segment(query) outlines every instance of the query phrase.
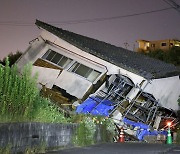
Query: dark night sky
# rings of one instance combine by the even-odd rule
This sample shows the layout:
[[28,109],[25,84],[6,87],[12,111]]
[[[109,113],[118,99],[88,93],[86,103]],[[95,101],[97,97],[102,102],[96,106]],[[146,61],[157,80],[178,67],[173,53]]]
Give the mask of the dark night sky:
[[[11,52],[15,52],[19,50],[24,52],[28,46],[28,43],[39,35],[40,31],[34,24],[36,19],[38,19],[56,26],[87,36],[116,45],[117,46],[125,47],[124,43],[127,42],[129,45],[128,49],[133,50],[134,44],[137,46],[136,40],[141,39],[149,40],[172,39],[180,39],[180,12],[174,9],[171,9],[159,12],[152,13],[136,16],[131,16],[124,18],[117,18],[110,20],[99,21],[73,24],[64,24],[68,21],[76,20],[76,21],[89,19],[102,18],[111,18],[112,17],[128,15],[146,12],[162,9],[170,7],[165,1],[161,0],[0,0],[0,60],[6,56]],[[180,5],[180,0],[173,0],[178,4]]]

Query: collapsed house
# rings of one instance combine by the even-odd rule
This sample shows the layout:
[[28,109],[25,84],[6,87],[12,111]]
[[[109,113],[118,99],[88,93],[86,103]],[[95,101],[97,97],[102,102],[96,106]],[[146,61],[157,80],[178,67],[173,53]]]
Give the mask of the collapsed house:
[[[168,64],[158,60],[153,59],[135,52],[84,36],[58,28],[38,20],[34,23],[42,30],[40,36],[31,41],[28,48],[17,62],[17,64],[20,71],[26,63],[32,62],[33,66],[33,73],[38,72],[38,79],[39,87],[44,95],[51,98],[61,106],[65,104],[70,106],[73,104],[80,104],[77,108],[76,112],[97,115],[107,116],[113,118],[116,123],[125,127],[136,127],[146,129],[160,129],[166,126],[162,123],[167,119],[177,123],[175,113],[179,108],[177,100],[178,100],[180,93],[180,72],[174,65]],[[138,139],[143,139],[142,132]],[[134,131],[130,132],[126,132],[134,135]]]

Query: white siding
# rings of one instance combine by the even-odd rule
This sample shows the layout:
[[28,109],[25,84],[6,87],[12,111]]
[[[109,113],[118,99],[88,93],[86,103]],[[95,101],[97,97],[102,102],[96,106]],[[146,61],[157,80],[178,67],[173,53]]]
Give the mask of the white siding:
[[174,110],[178,110],[179,108],[178,102],[177,101],[180,95],[180,81],[179,76],[175,76],[173,77],[157,79],[153,80],[151,84],[147,84],[149,85],[145,88],[145,91],[151,94],[158,100],[159,100],[160,104],[164,107],[169,108]]
[[[98,64],[96,65],[100,64],[102,68],[103,68],[104,65],[107,69],[107,74],[117,74],[121,73],[121,74],[126,76],[130,78],[134,83],[135,85],[139,83],[141,83],[142,79],[143,80],[145,79],[141,76],[137,75],[122,68],[118,67],[117,66],[110,63],[101,59],[86,52],[85,52],[69,43],[48,32],[44,30],[43,30],[41,34],[42,37],[46,40],[48,40],[53,43],[58,45],[59,47],[63,47],[68,50],[73,52],[71,52],[65,51],[69,54],[70,54],[77,60],[78,57],[78,61],[85,65],[90,66],[92,62],[96,62],[92,65]],[[93,68],[97,70],[99,69]],[[100,70],[101,72],[102,70],[102,69]],[[79,55],[81,56],[78,56]],[[90,60],[87,60],[88,59]]]
[[67,71],[65,70],[63,70],[61,74],[55,81],[55,85],[56,85],[65,90],[66,90],[66,92],[74,96],[75,96],[80,99],[82,98],[92,85],[92,83],[90,81],[86,80],[82,77],[75,74]]

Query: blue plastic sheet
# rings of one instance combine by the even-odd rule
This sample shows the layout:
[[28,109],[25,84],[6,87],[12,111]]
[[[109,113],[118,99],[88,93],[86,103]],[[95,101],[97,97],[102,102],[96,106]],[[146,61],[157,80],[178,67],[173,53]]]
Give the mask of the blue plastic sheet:
[[144,138],[144,137],[148,135],[157,136],[159,134],[168,136],[167,135],[167,131],[157,131],[155,130],[151,131],[149,127],[150,126],[140,122],[135,122],[130,120],[126,118],[124,118],[123,121],[125,123],[132,126],[133,128],[138,127],[136,136],[141,142]]
[[93,99],[91,98],[86,99],[82,104],[81,104],[77,107],[76,112],[78,113],[82,113],[86,114],[90,113],[93,109],[93,108],[97,106],[98,103]]
[[90,114],[94,115],[109,116],[109,112],[114,108],[113,104],[114,103],[108,100],[103,100],[99,98],[94,97],[90,97],[87,99],[81,104],[77,107],[76,111],[77,113]]
[[[76,112],[80,114],[80,113],[85,114],[99,115],[104,116],[109,116],[110,112],[114,109],[113,102],[112,102],[108,100],[103,100],[99,98],[95,97],[89,97],[81,104],[77,107]],[[167,135],[167,131],[150,131],[149,126],[149,125],[139,122],[135,122],[130,120],[126,118],[124,118],[123,121],[125,123],[128,125],[130,125],[134,128],[137,127],[138,129],[136,135],[136,136],[140,141],[143,140],[146,135],[150,135],[157,136],[159,134]]]

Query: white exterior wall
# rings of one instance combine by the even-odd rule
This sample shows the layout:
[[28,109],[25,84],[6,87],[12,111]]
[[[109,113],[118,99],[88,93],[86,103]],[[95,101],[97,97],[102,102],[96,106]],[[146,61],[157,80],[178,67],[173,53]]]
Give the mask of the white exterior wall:
[[18,64],[18,68],[21,70],[24,66],[25,65],[30,62],[32,63],[36,61],[35,60],[39,57],[39,53],[40,54],[42,50],[46,48],[46,44],[45,43],[41,37],[37,37],[39,38],[37,39],[31,44],[30,45],[20,58],[16,63]]
[[[144,80],[145,80],[144,78],[140,76],[130,72],[122,68],[116,66],[112,64],[97,57],[85,52],[69,43],[50,33],[44,30],[43,30],[41,34],[41,37],[42,35],[43,39],[48,40],[53,43],[63,47],[67,49],[68,50],[72,51],[77,54],[75,56],[80,55],[89,59],[89,62],[86,58],[86,62],[87,60],[89,64],[90,61],[94,61],[102,65],[103,66],[101,67],[106,66],[108,72],[106,73],[109,74],[117,74],[121,73],[121,74],[126,76],[130,78],[133,82],[135,85],[141,83],[143,79]],[[73,56],[74,59],[75,54],[71,53]],[[79,57],[78,60],[80,60]],[[83,57],[82,59],[84,59]],[[70,55],[70,52],[69,53]]]
[[[44,30],[43,30],[39,39],[32,43],[22,57],[18,62],[18,67],[21,68],[28,62],[35,62],[39,58],[40,58],[45,54],[48,49],[51,49],[65,56],[73,59],[78,62],[88,66],[98,71],[102,72],[102,74],[106,73],[110,75],[113,74],[120,74],[125,76],[132,80],[135,86],[129,93],[127,97],[131,100],[136,96],[139,91],[137,87],[141,87],[141,88],[145,87],[144,91],[153,95],[160,103],[163,107],[170,108],[177,110],[178,108],[177,100],[180,93],[180,81],[178,76],[176,77],[160,79],[153,80],[151,83],[147,85],[147,80],[141,76],[137,75],[122,68],[116,66],[110,63],[90,54],[85,52],[69,43],[50,33]],[[90,82],[82,77],[67,71],[68,67],[59,75],[59,70],[52,69],[34,66],[33,67],[33,72],[38,72],[39,76],[38,81],[50,88],[55,84],[56,85],[63,89],[68,93],[81,99],[83,96],[93,84],[95,84],[98,79],[93,83]],[[48,40],[56,45],[45,44],[44,40]],[[140,84],[145,81],[142,85]],[[103,84],[101,88],[104,86]]]
[[180,95],[180,81],[179,76],[175,76],[173,77],[157,79],[152,80],[151,84],[148,84],[146,88],[145,87],[145,92],[152,94],[159,102],[161,106],[162,106],[169,109],[178,110],[179,108],[178,103],[177,101]]
[[[40,58],[45,54],[48,49],[51,49],[57,52],[78,62],[88,66],[98,71],[102,72],[101,76],[105,73],[110,74],[108,75],[114,74],[118,74],[120,73],[130,78],[135,85],[137,85],[142,82],[144,78],[128,71],[116,66],[97,57],[85,52],[69,43],[50,33],[44,30],[43,30],[40,36],[31,44],[22,57],[18,62],[18,66],[20,69],[26,64],[30,62],[33,63],[39,58]],[[59,70],[52,69],[34,66],[33,67],[33,73],[38,72],[38,82],[45,85],[49,88],[52,88],[53,84],[54,84],[65,90],[66,90],[66,92],[80,99],[81,99],[86,92],[87,92],[90,87],[98,81],[98,79],[93,82],[95,83],[92,83],[85,79],[77,75],[67,71],[68,67],[64,69],[64,70],[59,76]],[[50,44],[50,45],[45,43],[44,40],[47,40],[57,45]]]
[[46,86],[46,87],[51,89],[57,78],[60,72],[60,70],[47,68],[41,67],[33,66],[32,74],[35,75],[36,72],[38,75],[38,82],[41,84]]
[[[144,78],[114,65],[101,59],[94,56],[85,52],[74,46],[65,41],[46,31],[42,31],[41,35],[44,40],[48,40],[57,45],[52,45],[46,44],[42,49],[38,51],[36,48],[37,48],[37,44],[40,46],[42,43],[36,43],[32,44],[34,51],[38,53],[33,57],[29,57],[28,56],[31,51],[27,51],[24,57],[28,57],[29,58],[24,59],[20,60],[22,61],[26,60],[27,62],[31,61],[32,63],[36,61],[36,60],[44,55],[48,49],[51,49],[65,56],[81,63],[101,72],[102,72],[102,76],[104,73],[111,74],[118,74],[120,73],[128,77],[133,81],[135,85],[141,83]],[[33,65],[33,70],[34,74],[37,71],[39,75],[38,80],[41,83],[45,85],[49,88],[52,88],[53,84],[54,84],[65,90],[66,90],[66,92],[80,99],[81,99],[91,86],[96,83],[99,79],[96,80],[92,83],[82,77],[67,71],[68,67],[64,69],[60,75],[58,77],[59,71],[59,70],[45,68],[34,66]],[[134,96],[135,98],[134,92],[129,98],[133,99]],[[48,74],[52,74],[49,77]]]
[[92,83],[90,81],[86,80],[82,77],[75,74],[67,71],[65,70],[63,70],[61,74],[55,81],[55,85],[59,86],[61,88],[66,90],[66,92],[72,95],[78,97],[76,98],[82,99],[83,97],[92,85]]
[[66,90],[66,92],[72,95],[78,97],[76,98],[82,99],[82,98],[88,90],[92,85],[93,84],[89,81],[84,79],[84,78],[73,73],[71,73],[65,70],[64,69],[60,75],[59,76],[60,70],[48,68],[34,66],[32,74],[35,75],[35,73],[38,73],[38,82],[41,84],[46,86],[46,87],[51,89],[53,85],[55,85],[61,88]]

